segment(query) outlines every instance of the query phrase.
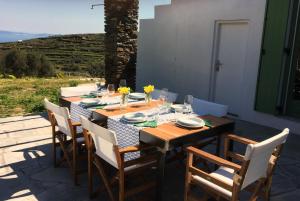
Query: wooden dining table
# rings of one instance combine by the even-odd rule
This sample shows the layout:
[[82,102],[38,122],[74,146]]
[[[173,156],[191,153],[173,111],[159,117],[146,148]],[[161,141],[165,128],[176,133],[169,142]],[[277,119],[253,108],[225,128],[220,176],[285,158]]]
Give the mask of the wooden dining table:
[[[210,126],[203,126],[202,128],[194,129],[190,129],[182,127],[177,126],[174,122],[170,122],[159,125],[154,128],[144,128],[140,130],[139,135],[139,141],[143,143],[151,145],[156,146],[161,153],[159,164],[159,167],[157,179],[158,184],[157,188],[156,201],[164,201],[164,193],[163,195],[165,184],[165,169],[167,153],[179,147],[183,147],[194,144],[203,140],[213,137],[217,137],[217,154],[220,155],[221,136],[225,133],[232,132],[234,129],[235,124],[233,120],[225,117],[218,117],[210,115],[204,115],[199,117],[205,120],[210,122]],[[114,107],[107,109],[99,109],[92,111],[94,112],[102,117],[103,121],[107,120],[110,117],[123,114],[148,110],[157,107],[162,103],[159,101],[153,101],[149,104],[143,103],[133,103],[129,104],[126,108],[121,110],[119,107]],[[60,98],[60,102],[61,106],[69,107],[72,102],[79,101],[82,99],[79,97],[70,97],[68,98]]]

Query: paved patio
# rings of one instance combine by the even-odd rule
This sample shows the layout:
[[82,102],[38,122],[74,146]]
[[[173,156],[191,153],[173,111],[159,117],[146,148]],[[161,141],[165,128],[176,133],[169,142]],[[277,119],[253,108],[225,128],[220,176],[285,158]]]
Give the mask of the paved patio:
[[[87,175],[85,174],[80,177],[80,186],[74,186],[68,169],[64,167],[56,168],[52,168],[51,149],[51,130],[48,122],[43,116],[35,115],[36,116],[16,117],[0,119],[0,200],[49,200],[62,201],[66,200],[79,201],[89,200],[87,190]],[[291,134],[289,137],[278,166],[274,176],[272,195],[271,201],[295,201],[300,199],[300,136]],[[167,165],[166,181],[167,185],[165,192],[168,201],[181,201],[183,196],[184,167],[176,162],[174,162]],[[237,120],[236,133],[260,141],[278,133],[278,130],[257,125]],[[134,198],[130,198],[127,200],[153,200],[154,191],[149,196],[144,194]],[[105,192],[93,200],[108,200]],[[242,195],[241,200],[246,200],[247,194]]]

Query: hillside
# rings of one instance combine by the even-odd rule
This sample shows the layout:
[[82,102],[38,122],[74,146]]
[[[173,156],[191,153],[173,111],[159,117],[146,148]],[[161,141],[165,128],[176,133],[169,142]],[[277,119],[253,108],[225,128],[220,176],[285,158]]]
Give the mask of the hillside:
[[28,40],[21,42],[0,43],[0,56],[6,54],[4,53],[8,51],[13,48],[17,48],[23,50],[27,52],[31,52],[46,55],[58,71],[69,72],[73,72],[86,73],[88,67],[94,64],[99,65],[103,65],[104,61],[104,34],[76,34],[74,35],[66,35],[52,36],[45,38],[41,38]]

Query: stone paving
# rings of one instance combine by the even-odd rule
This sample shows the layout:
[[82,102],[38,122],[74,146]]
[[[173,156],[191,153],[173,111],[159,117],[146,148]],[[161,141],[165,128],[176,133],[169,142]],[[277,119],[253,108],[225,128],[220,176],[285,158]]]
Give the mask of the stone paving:
[[[0,119],[0,200],[21,200],[64,201],[68,200],[73,201],[85,201],[89,200],[87,190],[87,175],[83,174],[80,178],[80,186],[74,186],[70,175],[69,169],[65,167],[53,168],[51,157],[51,130],[49,126],[49,122],[42,116],[36,115],[37,116],[16,117]],[[274,177],[271,201],[292,201],[300,200],[300,136],[290,135],[275,173]],[[166,179],[167,186],[164,192],[167,201],[181,201],[183,194],[184,167],[175,162],[167,164]],[[237,121],[236,129],[236,133],[253,139],[259,141],[267,138],[280,132],[277,130],[241,121]],[[144,194],[137,197],[127,199],[133,201],[153,200],[154,191],[149,196]],[[93,200],[108,200],[105,191]],[[247,200],[247,195],[243,194],[241,200]]]

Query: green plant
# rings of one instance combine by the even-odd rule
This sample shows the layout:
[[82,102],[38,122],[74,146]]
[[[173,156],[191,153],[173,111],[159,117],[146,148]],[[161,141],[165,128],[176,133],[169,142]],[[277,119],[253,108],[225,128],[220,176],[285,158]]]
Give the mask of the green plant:
[[54,74],[54,68],[50,61],[48,59],[45,55],[43,55],[40,57],[41,67],[41,68],[39,72],[39,76],[41,77],[46,76],[46,77],[53,76]]
[[[38,54],[32,53],[27,53],[24,51],[13,49],[6,54],[4,58],[3,66],[1,67],[4,74],[10,74],[15,76],[19,78],[22,77],[26,76],[30,76],[49,77],[54,75],[54,70],[53,66],[48,60],[46,56]],[[0,63],[2,63],[1,60]]]
[[26,63],[26,56],[24,52],[19,50],[13,49],[6,54],[4,58],[4,62],[3,73],[13,75],[17,77],[21,77],[25,75],[28,68],[27,64]]
[[102,63],[94,63],[90,64],[90,65],[87,70],[89,74],[93,77],[103,77],[104,75],[104,64]]
[[71,87],[75,87],[78,86],[79,82],[76,80],[70,80],[69,83],[70,88]]
[[80,84],[90,82],[86,80],[76,80],[75,77],[72,81],[68,79],[59,79],[51,78],[53,79],[35,78],[25,78],[12,80],[10,79],[0,79],[0,118],[10,116],[21,115],[31,113],[44,112],[43,100],[46,96],[51,102],[58,103],[59,91],[60,88],[70,86],[70,82]]

